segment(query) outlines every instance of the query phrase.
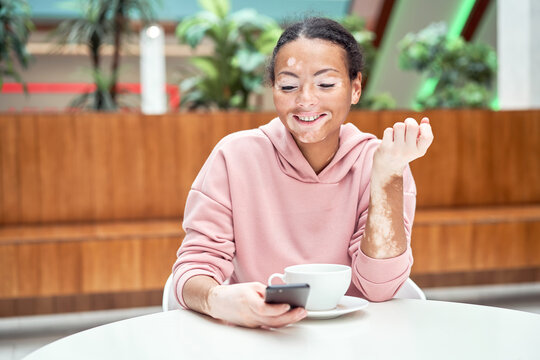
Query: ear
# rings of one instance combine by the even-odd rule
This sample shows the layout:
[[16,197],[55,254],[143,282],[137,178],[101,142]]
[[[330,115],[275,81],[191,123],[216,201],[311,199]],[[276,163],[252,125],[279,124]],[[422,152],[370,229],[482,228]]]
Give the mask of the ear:
[[362,90],[362,76],[361,72],[358,72],[357,77],[351,81],[351,90],[352,94],[351,99],[351,104],[357,104],[360,98]]

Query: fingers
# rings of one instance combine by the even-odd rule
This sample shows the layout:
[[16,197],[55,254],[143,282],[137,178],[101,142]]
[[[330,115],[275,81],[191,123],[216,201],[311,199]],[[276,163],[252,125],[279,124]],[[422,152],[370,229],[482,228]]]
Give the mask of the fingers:
[[264,301],[264,297],[258,295],[266,290],[266,286],[260,283],[252,283],[252,289],[255,290],[248,299],[248,305],[258,326],[263,326],[276,328],[285,326],[301,320],[308,314],[303,308],[297,308],[291,309],[290,304],[269,304]]
[[268,317],[277,317],[287,313],[292,307],[288,304],[269,304],[264,301],[264,295],[262,295],[267,287],[260,283],[252,283],[252,289],[256,291],[249,294],[248,301],[248,305],[250,309],[256,316],[261,318]]
[[394,144],[400,146],[405,144],[405,140],[406,124],[404,123],[399,122],[394,124],[393,128],[394,132]]
[[247,286],[249,286],[258,293],[261,298],[264,298],[264,296],[266,289],[266,285],[263,284],[259,282],[253,282],[249,283],[246,283]]
[[416,148],[416,145],[417,139],[419,135],[419,126],[415,119],[411,118],[407,118],[405,121],[406,130],[405,131],[405,142],[408,146],[412,148]]
[[251,311],[260,316],[278,316],[285,313],[290,310],[290,304],[269,304],[264,301],[264,294],[267,287],[261,283],[255,282],[250,284],[254,292],[248,293],[248,306],[250,307]]
[[262,303],[250,304],[250,306],[253,312],[260,316],[270,317],[277,316],[281,315],[289,311],[291,308],[289,304],[268,304],[263,301]]
[[305,317],[308,313],[302,308],[297,308],[291,309],[289,304],[268,304],[263,302],[259,303],[250,304],[250,309],[258,326],[273,327],[273,328],[282,327],[293,323],[299,321]]
[[260,326],[275,328],[283,327],[301,320],[307,316],[307,311],[302,308],[295,308],[282,315],[273,317],[259,317],[258,320]]
[[431,126],[430,127],[429,119],[425,118],[422,121],[420,125],[420,135],[418,139],[418,148],[422,153],[426,153],[434,138]]
[[433,139],[433,135],[428,117],[424,117],[419,125],[414,118],[408,118],[402,123],[399,122],[394,124],[393,128],[387,128],[384,132],[382,142],[382,146],[390,146],[392,143],[396,145],[405,145],[411,149],[416,149],[418,146],[418,150],[423,151],[427,150]]
[[383,134],[383,137],[381,146],[385,147],[389,147],[392,143],[393,142],[394,132],[393,128],[386,128]]

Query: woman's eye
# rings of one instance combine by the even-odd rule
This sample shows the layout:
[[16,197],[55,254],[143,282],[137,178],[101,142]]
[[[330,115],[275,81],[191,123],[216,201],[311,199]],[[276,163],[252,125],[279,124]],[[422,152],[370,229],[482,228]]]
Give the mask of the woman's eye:
[[323,88],[330,88],[334,87],[335,84],[325,83],[318,85],[321,86]]
[[297,87],[293,86],[281,86],[281,90],[284,91],[291,91],[295,89]]

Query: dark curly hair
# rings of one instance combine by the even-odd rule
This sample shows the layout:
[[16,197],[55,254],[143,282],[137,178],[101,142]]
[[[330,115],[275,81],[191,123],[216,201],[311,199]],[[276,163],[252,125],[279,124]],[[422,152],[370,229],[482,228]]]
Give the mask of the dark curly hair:
[[301,37],[309,39],[320,39],[328,41],[340,46],[346,51],[347,66],[351,80],[357,77],[358,72],[361,72],[363,64],[363,55],[359,47],[357,42],[350,32],[337,22],[327,18],[312,17],[291,25],[286,28],[280,37],[273,51],[273,55],[267,67],[267,79],[272,86],[275,81],[274,67],[277,54],[282,46]]

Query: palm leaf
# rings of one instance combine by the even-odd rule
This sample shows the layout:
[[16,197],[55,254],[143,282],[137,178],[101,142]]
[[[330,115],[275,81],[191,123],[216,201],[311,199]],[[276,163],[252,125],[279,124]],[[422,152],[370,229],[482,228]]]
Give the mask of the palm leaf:
[[198,0],[200,6],[207,11],[214,14],[220,18],[223,19],[226,17],[230,10],[230,2],[227,0]]
[[190,59],[190,63],[196,67],[207,77],[211,79],[216,79],[219,75],[219,66],[216,62],[216,60],[211,57],[194,57]]
[[13,66],[16,61],[23,69],[28,67],[29,63],[30,57],[26,50],[26,45],[30,33],[33,29],[33,25],[30,19],[30,8],[25,0],[0,0],[0,59],[1,79],[3,84],[4,77],[10,77],[14,78],[16,82],[22,83],[25,93],[27,90],[26,85],[19,74]]

